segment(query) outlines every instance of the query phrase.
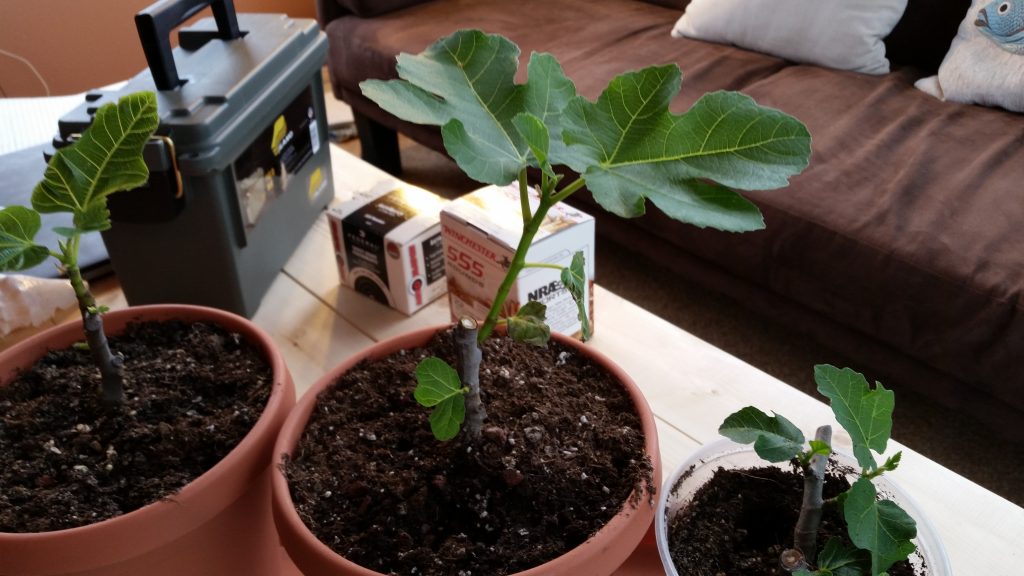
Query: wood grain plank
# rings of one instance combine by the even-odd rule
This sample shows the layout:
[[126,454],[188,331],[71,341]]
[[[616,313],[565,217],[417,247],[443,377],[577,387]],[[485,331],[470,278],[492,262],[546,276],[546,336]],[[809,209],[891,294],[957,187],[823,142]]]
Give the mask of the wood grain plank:
[[688,436],[660,417],[656,417],[656,421],[662,466],[663,481],[669,477],[674,470],[680,466],[691,453],[700,447],[700,443]]
[[268,332],[281,349],[296,386],[297,395],[301,396],[311,385],[325,373],[348,357],[373,344],[372,340],[353,325],[337,315],[334,311],[287,275],[281,273],[272,284],[253,318],[254,322]]

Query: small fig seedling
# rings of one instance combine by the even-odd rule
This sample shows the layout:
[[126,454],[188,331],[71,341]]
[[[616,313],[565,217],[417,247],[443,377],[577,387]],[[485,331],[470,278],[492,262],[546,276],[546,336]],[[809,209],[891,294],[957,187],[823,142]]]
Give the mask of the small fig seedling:
[[[82,278],[78,263],[81,234],[105,230],[111,227],[106,200],[111,193],[140,187],[148,181],[149,172],[142,156],[143,147],[160,123],[155,95],[149,91],[123,96],[116,104],[110,103],[98,108],[91,126],[74,143],[57,151],[46,168],[43,179],[34,189],[31,198],[32,208],[13,206],[0,209],[0,271],[23,270],[38,265],[49,257],[55,258],[73,287],[82,317],[86,343],[101,374],[101,396],[107,404],[119,404],[124,400],[122,368],[123,360],[111,351],[104,332],[102,316],[107,309],[98,305]],[[71,212],[74,226],[55,228],[62,238],[56,251],[33,241],[41,226],[40,213]]]
[[[873,390],[864,376],[848,368],[841,369],[828,365],[817,365],[814,374],[819,392],[828,397],[837,420],[850,435],[856,460],[861,469],[859,477],[847,491],[827,501],[822,496],[825,468],[831,453],[831,426],[818,427],[815,438],[807,442],[799,429],[781,415],[769,415],[754,407],[747,407],[728,416],[719,429],[720,433],[738,443],[752,444],[756,453],[769,462],[796,461],[804,471],[804,493],[799,518],[794,529],[793,548],[785,550],[779,559],[782,567],[798,576],[884,576],[891,565],[907,558],[916,548],[911,541],[916,535],[916,525],[913,519],[892,500],[879,500],[872,480],[897,468],[901,457],[899,451],[879,466],[873,453],[884,453],[891,433],[894,394],[878,382]],[[834,537],[818,552],[818,529],[825,506],[840,506],[852,547]]]

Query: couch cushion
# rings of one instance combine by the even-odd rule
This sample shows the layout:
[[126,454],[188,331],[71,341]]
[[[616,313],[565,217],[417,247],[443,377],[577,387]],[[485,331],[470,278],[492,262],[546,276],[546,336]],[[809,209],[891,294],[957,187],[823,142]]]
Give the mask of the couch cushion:
[[733,45],[764,53],[777,55],[794,61],[870,74],[887,74],[890,69],[882,39],[888,36],[902,16],[908,0],[841,0],[829,2],[825,0],[693,0],[674,27],[673,36],[686,37]]
[[[331,22],[326,28],[330,41],[331,67],[336,90],[343,92],[356,92],[358,83],[365,78],[390,78],[395,76],[394,58],[400,51],[419,53],[436,39],[462,28],[478,28],[488,32],[506,35],[519,45],[526,56],[535,50],[553,53],[576,83],[580,93],[593,99],[614,75],[636,68],[639,61],[653,65],[676,61],[684,72],[682,96],[673,106],[678,112],[690,105],[704,92],[716,89],[739,89],[786,66],[783,60],[734,48],[687,40],[672,40],[669,33],[680,13],[676,10],[633,0],[570,0],[555,2],[544,0],[520,0],[515,3],[515,13],[494,9],[494,4],[469,0],[438,0],[372,19],[344,17]],[[564,23],[577,20],[581,14],[587,14],[587,25],[567,27]],[[520,82],[525,75],[525,57],[520,68]],[[544,18],[532,17],[547,12]]]
[[912,88],[913,72],[903,70],[881,78],[795,65],[748,87],[745,91],[762,104],[781,108],[805,122],[813,138],[811,165],[788,189],[747,194],[765,213],[767,228],[755,238],[689,230],[656,218],[647,227],[673,243],[823,315],[887,343],[1020,410],[1024,410],[1024,373],[1018,368],[1024,344],[1024,215],[1024,139],[1024,117],[995,110],[940,102]]
[[[1018,23],[1024,16],[1024,5],[1007,2],[995,3],[990,0],[975,0],[960,25],[957,35],[939,69],[937,77],[922,80],[916,86],[937,97],[951,101],[1001,107],[1016,112],[1024,112],[1024,41]],[[987,24],[981,27],[976,23],[983,21]],[[1000,15],[998,11],[1006,9],[1006,14]]]

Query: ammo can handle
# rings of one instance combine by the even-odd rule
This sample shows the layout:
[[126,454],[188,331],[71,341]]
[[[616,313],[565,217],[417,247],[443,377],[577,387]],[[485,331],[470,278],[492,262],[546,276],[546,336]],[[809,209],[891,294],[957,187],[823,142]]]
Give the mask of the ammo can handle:
[[147,61],[158,90],[172,90],[184,83],[178,76],[170,43],[170,34],[172,30],[206,7],[211,5],[218,30],[218,38],[222,40],[238,39],[242,36],[238,24],[233,0],[160,0],[135,15],[135,22]]

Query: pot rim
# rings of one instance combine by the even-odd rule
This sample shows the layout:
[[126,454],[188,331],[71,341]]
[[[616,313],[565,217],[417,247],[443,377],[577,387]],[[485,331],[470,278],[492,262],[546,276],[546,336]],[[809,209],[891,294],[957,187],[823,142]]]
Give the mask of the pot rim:
[[[361,566],[336,553],[318,539],[301,520],[293,502],[284,471],[284,465],[302,435],[320,393],[337,381],[340,376],[365,359],[377,359],[401,350],[422,346],[437,333],[450,328],[451,323],[420,329],[381,341],[348,358],[319,379],[301,398],[283,426],[274,449],[275,461],[273,480],[274,517],[285,549],[301,551],[303,558],[291,557],[299,569],[311,576],[340,573],[364,576],[385,576]],[[510,576],[552,576],[577,574],[578,555],[607,548],[617,542],[631,542],[630,550],[634,550],[650,527],[655,507],[642,504],[634,508],[629,503],[635,491],[624,502],[623,509],[595,534],[577,547],[550,561]],[[639,389],[630,377],[606,356],[570,337],[553,332],[551,338],[581,353],[597,363],[621,382],[637,411],[645,438],[645,450],[652,460],[653,490],[660,489],[661,465],[656,426],[653,413]],[[638,529],[636,525],[640,520],[643,525]],[[304,557],[309,564],[303,566]]]
[[[83,526],[46,532],[24,533],[0,532],[0,556],[5,557],[5,567],[19,571],[19,566],[8,566],[8,562],[21,558],[28,562],[22,569],[31,573],[45,565],[68,565],[72,546],[94,552],[75,555],[73,559],[76,568],[85,569],[101,565],[112,559],[134,557],[164,545],[205,522],[230,505],[238,497],[251,478],[262,472],[270,458],[275,435],[294,403],[294,386],[280,350],[264,330],[248,319],[227,311],[197,305],[157,304],[113,310],[104,314],[105,327],[108,334],[120,334],[128,322],[178,320],[189,322],[207,321],[239,334],[260,350],[272,373],[271,392],[259,417],[250,430],[228,454],[208,470],[173,494],[125,514]],[[20,371],[36,362],[50,350],[64,348],[81,339],[81,320],[76,319],[44,331],[17,344],[0,354],[0,386],[4,384]],[[155,524],[160,528],[155,530],[145,528]]]
[[[655,516],[655,533],[658,552],[667,576],[679,576],[668,551],[668,524],[670,513],[669,500],[677,483],[689,470],[711,465],[717,460],[731,455],[748,454],[756,457],[756,453],[751,445],[737,443],[727,438],[720,437],[695,449],[672,473],[663,483]],[[894,498],[914,519],[917,525],[917,536],[912,540],[917,547],[916,553],[922,556],[928,569],[928,576],[949,576],[953,574],[948,557],[937,530],[911,495],[890,478],[882,476],[876,479],[882,486],[881,491]],[[833,446],[833,453],[852,462],[857,462],[854,457],[841,450],[836,450]],[[760,460],[765,465],[776,465],[766,461]]]

